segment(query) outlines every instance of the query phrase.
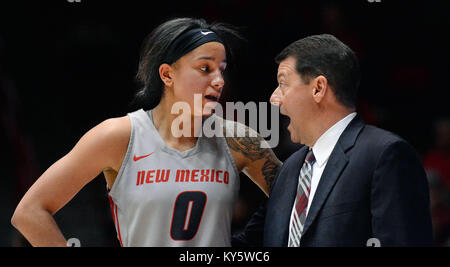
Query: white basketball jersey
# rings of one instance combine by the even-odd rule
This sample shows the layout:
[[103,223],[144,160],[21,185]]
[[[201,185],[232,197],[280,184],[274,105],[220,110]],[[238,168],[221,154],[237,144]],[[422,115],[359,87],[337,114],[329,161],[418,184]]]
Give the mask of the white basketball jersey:
[[231,246],[231,223],[234,207],[237,201],[239,188],[239,174],[225,139],[220,137],[199,137],[194,148],[184,151],[179,151],[167,146],[154,126],[151,111],[144,111],[142,109],[128,114],[131,121],[131,134],[127,152],[113,186],[109,193],[111,208],[119,240],[122,246]]

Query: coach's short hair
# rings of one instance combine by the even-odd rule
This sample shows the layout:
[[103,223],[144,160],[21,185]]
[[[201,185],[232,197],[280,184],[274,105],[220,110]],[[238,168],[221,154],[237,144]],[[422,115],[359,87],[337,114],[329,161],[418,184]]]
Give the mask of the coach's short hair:
[[152,109],[158,105],[164,93],[164,84],[159,75],[159,67],[163,62],[163,58],[168,48],[173,41],[184,32],[197,28],[208,29],[215,32],[224,42],[227,56],[227,63],[232,56],[232,48],[237,46],[243,38],[238,33],[231,25],[220,23],[216,23],[208,24],[204,19],[186,18],[174,18],[163,23],[156,28],[148,35],[144,41],[141,51],[138,71],[136,77],[137,81],[142,85],[141,89],[137,92],[131,105],[136,108]]
[[360,71],[358,61],[354,52],[346,45],[332,35],[328,34],[320,34],[307,37],[294,42],[288,46],[277,55],[275,59],[277,64],[289,57],[296,58],[296,69],[303,81],[308,84],[311,79],[321,75],[325,76],[337,99],[341,104],[347,107],[354,108],[356,104],[357,93],[360,81]]

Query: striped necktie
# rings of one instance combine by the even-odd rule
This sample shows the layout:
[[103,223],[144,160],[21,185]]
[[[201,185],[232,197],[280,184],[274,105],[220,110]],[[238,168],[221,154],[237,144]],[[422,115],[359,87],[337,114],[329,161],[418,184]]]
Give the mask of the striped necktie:
[[296,196],[292,212],[290,224],[289,229],[289,236],[288,247],[296,247],[300,246],[300,241],[304,225],[306,218],[306,209],[308,205],[309,194],[311,189],[312,167],[315,161],[315,158],[311,148],[306,156],[305,161],[300,171],[299,179]]

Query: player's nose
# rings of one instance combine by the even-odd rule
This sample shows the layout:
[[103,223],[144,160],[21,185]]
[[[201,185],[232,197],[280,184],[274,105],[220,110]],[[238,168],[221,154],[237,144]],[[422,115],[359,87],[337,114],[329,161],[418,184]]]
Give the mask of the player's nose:
[[216,90],[220,92],[224,86],[225,82],[223,78],[222,73],[219,71],[215,76],[211,83],[213,88]]

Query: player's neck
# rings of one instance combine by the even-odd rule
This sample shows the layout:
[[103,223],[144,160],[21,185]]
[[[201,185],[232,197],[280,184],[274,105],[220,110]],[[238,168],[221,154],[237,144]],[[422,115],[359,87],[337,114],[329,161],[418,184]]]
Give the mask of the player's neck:
[[152,111],[154,124],[160,135],[167,145],[179,150],[185,150],[195,146],[197,139],[194,131],[201,128],[202,118],[195,120],[193,116],[187,112],[183,112],[179,114],[172,114],[172,104],[167,101],[162,100],[159,105],[155,107]]

